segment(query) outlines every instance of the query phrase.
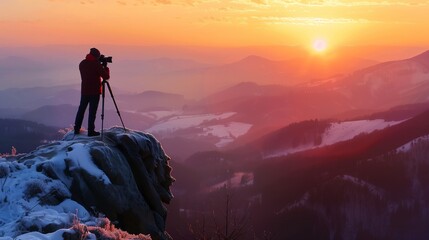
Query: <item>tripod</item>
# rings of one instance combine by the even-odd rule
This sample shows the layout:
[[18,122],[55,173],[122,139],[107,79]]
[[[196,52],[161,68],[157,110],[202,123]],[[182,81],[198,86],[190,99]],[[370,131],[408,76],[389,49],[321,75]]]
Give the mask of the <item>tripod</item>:
[[101,131],[101,139],[103,142],[104,124],[104,106],[105,94],[106,84],[107,86],[114,104],[118,115],[122,124],[125,132],[126,130],[126,129],[120,113],[117,105],[112,91],[109,83],[107,80],[103,80],[102,83],[102,111],[101,118],[102,122]]

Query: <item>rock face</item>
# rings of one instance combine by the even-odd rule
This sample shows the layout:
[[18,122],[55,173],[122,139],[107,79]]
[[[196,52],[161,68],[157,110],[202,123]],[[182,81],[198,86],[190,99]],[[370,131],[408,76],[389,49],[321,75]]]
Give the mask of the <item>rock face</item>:
[[[165,223],[167,215],[167,210],[163,203],[169,203],[173,197],[169,188],[174,179],[171,175],[171,169],[168,163],[169,158],[164,152],[160,144],[152,135],[134,131],[125,131],[121,128],[113,128],[105,132],[103,141],[98,137],[87,137],[83,135],[66,134],[63,140],[40,147],[36,150],[13,161],[0,159],[0,184],[4,184],[0,191],[0,210],[8,208],[16,208],[19,214],[6,219],[0,219],[0,236],[9,236],[14,237],[25,232],[37,231],[43,233],[52,232],[71,226],[71,219],[78,217],[81,222],[92,224],[100,215],[104,215],[118,227],[130,233],[137,234],[141,233],[148,234],[154,239],[171,239],[165,231]],[[41,221],[37,224],[31,224],[36,218]],[[56,222],[42,217],[51,218],[56,216]],[[6,231],[6,227],[13,228]],[[50,211],[51,214],[43,214]],[[17,222],[19,226],[12,224]]]

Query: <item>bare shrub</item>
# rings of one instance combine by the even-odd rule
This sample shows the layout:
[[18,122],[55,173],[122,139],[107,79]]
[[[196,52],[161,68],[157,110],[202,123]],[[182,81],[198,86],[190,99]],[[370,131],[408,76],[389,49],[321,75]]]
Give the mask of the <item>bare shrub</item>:
[[63,238],[72,240],[83,240],[88,238],[91,234],[95,235],[96,239],[101,240],[131,240],[129,239],[138,240],[152,240],[149,236],[142,234],[134,235],[116,228],[110,221],[108,218],[100,218],[99,221],[98,226],[87,226],[84,224],[80,223],[79,219],[75,216],[73,221],[73,225],[71,229],[74,230],[74,234],[68,233],[64,233]]
[[27,183],[24,192],[24,199],[28,200],[29,199],[38,195],[43,192],[43,182],[39,180],[35,180],[35,181]]

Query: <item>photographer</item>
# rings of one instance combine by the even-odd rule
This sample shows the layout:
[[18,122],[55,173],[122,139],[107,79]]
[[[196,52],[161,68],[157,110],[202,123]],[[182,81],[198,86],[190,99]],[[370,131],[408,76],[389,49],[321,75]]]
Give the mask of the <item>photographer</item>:
[[80,62],[79,67],[82,82],[81,83],[81,95],[80,104],[76,116],[74,128],[74,134],[80,134],[80,130],[86,109],[89,103],[88,128],[88,136],[97,136],[101,134],[95,130],[95,123],[96,115],[100,98],[100,95],[102,91],[102,80],[108,80],[110,77],[110,72],[106,62],[101,63],[100,58],[101,54],[99,50],[95,48],[91,48],[85,59]]

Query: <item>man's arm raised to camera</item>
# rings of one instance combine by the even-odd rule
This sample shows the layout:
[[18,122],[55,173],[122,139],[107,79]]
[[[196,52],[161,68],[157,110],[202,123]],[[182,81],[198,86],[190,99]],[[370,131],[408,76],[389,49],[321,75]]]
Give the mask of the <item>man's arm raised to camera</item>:
[[103,67],[100,63],[99,71],[99,75],[103,78],[101,79],[106,80],[110,79],[110,70],[107,66]]

